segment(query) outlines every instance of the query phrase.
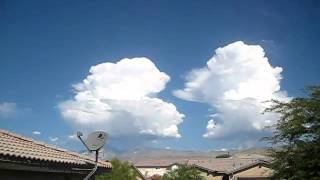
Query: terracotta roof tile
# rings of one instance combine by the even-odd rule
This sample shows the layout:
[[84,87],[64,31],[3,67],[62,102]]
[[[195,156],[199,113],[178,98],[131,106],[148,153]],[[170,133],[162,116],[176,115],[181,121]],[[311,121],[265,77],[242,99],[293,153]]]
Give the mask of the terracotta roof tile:
[[[94,159],[84,155],[78,153],[72,152],[59,148],[40,142],[34,140],[5,130],[0,129],[0,157],[3,156],[22,158],[33,160],[38,160],[48,162],[64,163],[68,164],[81,165],[94,164]],[[99,161],[99,167],[111,168],[111,164],[109,162],[105,162]]]
[[188,165],[196,165],[212,171],[225,172],[231,172],[235,171],[244,167],[251,166],[249,165],[255,164],[262,161],[260,159],[242,158],[220,158],[218,159],[198,160],[190,160],[188,161]]
[[187,162],[187,160],[139,160],[141,161],[134,162],[134,166],[139,167],[168,167],[174,164],[186,164]]

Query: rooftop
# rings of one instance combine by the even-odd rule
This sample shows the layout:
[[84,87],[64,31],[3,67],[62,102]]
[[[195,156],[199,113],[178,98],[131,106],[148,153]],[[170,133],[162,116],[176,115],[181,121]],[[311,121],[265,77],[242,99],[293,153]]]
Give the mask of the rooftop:
[[180,161],[172,160],[141,160],[143,161],[139,161],[132,163],[135,165],[133,166],[140,167],[168,167],[175,164],[186,164],[187,162],[187,160],[178,160]]
[[[47,144],[38,141],[1,129],[0,130],[0,162],[18,162],[29,163],[31,164],[35,162],[40,163],[47,163],[65,165],[77,167],[91,167],[96,161],[90,157],[66,150]],[[104,169],[112,169],[111,163],[107,162],[99,161],[98,167]]]
[[249,158],[236,158],[232,157],[230,158],[218,158],[195,160],[181,160],[177,161],[171,160],[148,160],[138,161],[134,163],[134,166],[138,168],[145,167],[168,167],[174,164],[183,164],[190,165],[190,166],[194,165],[200,168],[205,169],[208,171],[226,173],[234,172],[236,171],[250,166],[250,167],[260,163],[268,164],[269,162],[268,161],[263,159]]
[[260,159],[248,158],[236,158],[230,157],[232,158],[220,158],[204,160],[190,160],[188,161],[188,165],[195,165],[202,168],[212,171],[228,173],[236,171],[247,167],[261,163],[268,164],[269,162],[265,160]]

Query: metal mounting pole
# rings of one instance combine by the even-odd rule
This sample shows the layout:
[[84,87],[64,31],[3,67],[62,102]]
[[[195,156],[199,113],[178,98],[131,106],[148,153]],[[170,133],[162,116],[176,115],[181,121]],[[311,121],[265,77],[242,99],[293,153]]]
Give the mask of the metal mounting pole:
[[82,180],[89,180],[91,176],[95,173],[98,167],[98,154],[99,148],[97,151],[96,149],[95,156],[96,156],[95,159],[95,165],[91,172]]

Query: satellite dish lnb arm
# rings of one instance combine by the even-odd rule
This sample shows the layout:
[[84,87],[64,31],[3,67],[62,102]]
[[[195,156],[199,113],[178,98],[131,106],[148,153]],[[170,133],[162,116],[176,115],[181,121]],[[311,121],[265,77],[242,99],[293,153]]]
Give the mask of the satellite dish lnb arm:
[[85,143],[81,137],[83,135],[81,131],[80,133],[78,130],[77,135],[77,136],[87,149],[90,153],[91,151],[88,147],[86,143]]

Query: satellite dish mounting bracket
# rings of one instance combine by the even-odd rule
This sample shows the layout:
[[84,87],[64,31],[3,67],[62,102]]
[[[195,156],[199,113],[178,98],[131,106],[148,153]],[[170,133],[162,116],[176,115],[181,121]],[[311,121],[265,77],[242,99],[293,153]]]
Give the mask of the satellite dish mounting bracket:
[[108,134],[102,131],[97,131],[88,135],[88,137],[86,141],[85,141],[80,137],[83,136],[82,132],[77,132],[77,136],[84,145],[89,152],[91,152],[95,151],[95,165],[91,172],[82,180],[88,180],[96,171],[98,167],[98,159],[99,151],[105,144]]

